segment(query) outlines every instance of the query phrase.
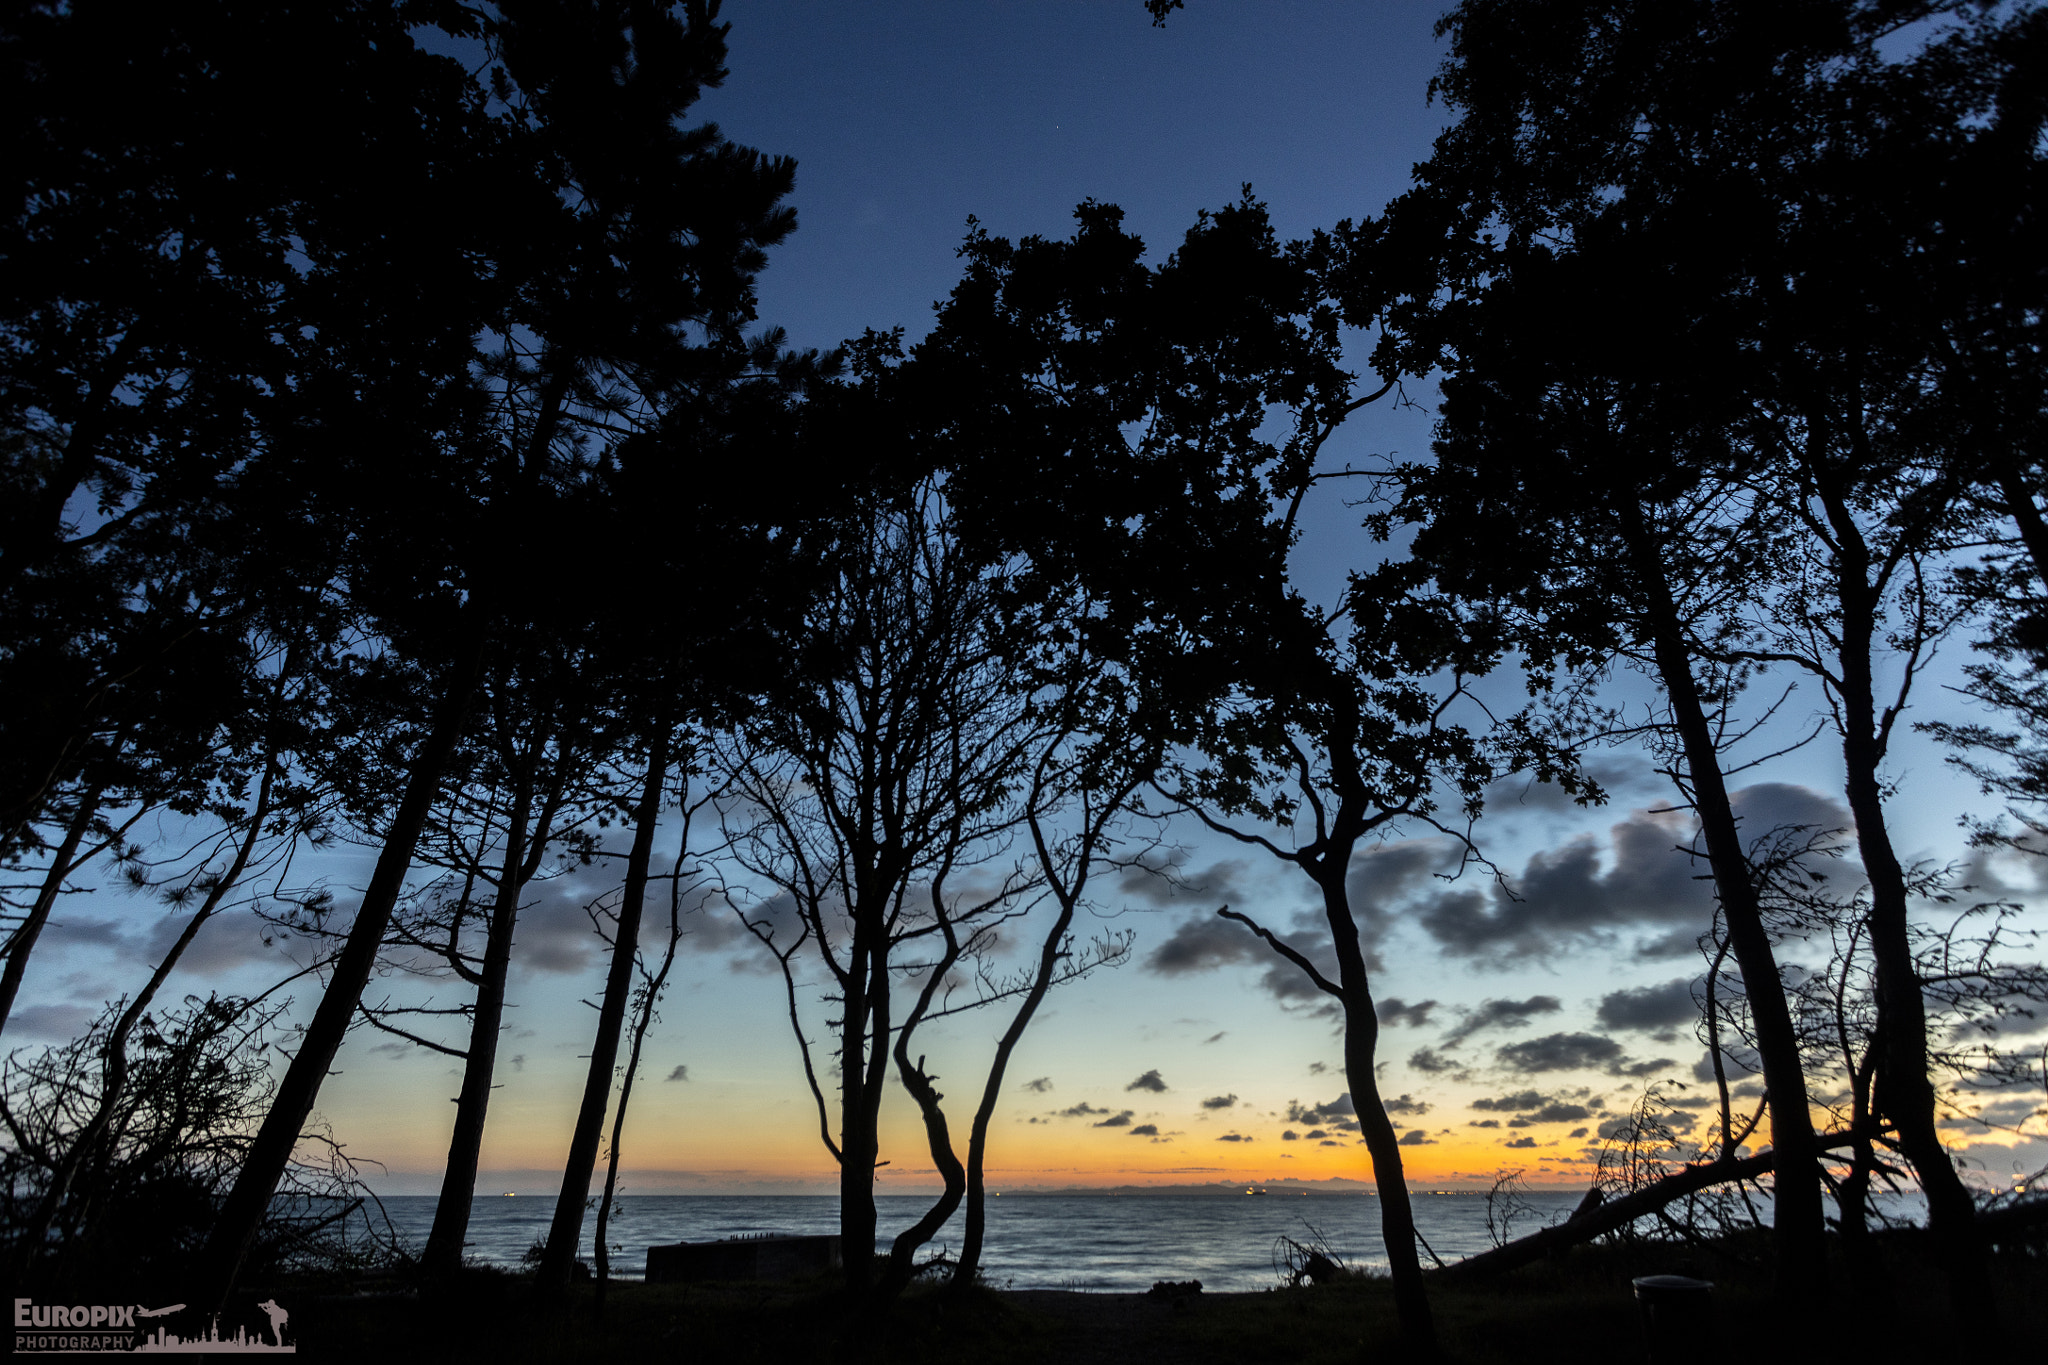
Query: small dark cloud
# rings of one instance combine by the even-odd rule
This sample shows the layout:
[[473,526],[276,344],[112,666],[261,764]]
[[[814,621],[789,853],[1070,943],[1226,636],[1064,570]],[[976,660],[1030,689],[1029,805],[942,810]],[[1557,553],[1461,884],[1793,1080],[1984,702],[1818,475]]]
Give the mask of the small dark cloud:
[[1169,1089],[1156,1068],[1145,1072],[1124,1087],[1125,1091],[1146,1091],[1156,1093],[1163,1093]]
[[1467,1121],[1467,1127],[1483,1129],[1497,1129],[1501,1126],[1499,1120],[1495,1119]]
[[[1743,1076],[1761,1074],[1761,1058],[1755,1049],[1745,1046],[1735,1046],[1722,1048],[1723,1070],[1731,1082]],[[1713,1082],[1715,1078],[1712,1051],[1703,1051],[1692,1069],[1694,1079],[1703,1083]]]
[[1233,1107],[1238,1103],[1238,1097],[1232,1093],[1224,1095],[1208,1097],[1201,1101],[1201,1107],[1208,1110],[1218,1110]]
[[526,1058],[525,1054],[516,1054],[509,1060],[515,1071],[519,1072],[523,1072],[525,1062]]
[[1537,1146],[1536,1140],[1531,1136],[1525,1136],[1509,1140],[1504,1143],[1505,1147],[1513,1149],[1522,1149],[1533,1148]]
[[1254,1140],[1252,1137],[1235,1133],[1230,1133],[1219,1136],[1216,1140],[1220,1141],[1237,1143],[1238,1142],[1250,1142]]
[[1585,1127],[1574,1128],[1568,1135],[1569,1139],[1580,1139],[1586,1137],[1589,1130]]
[[1098,1114],[1106,1114],[1110,1112],[1106,1109],[1094,1107],[1085,1101],[1082,1101],[1058,1113],[1060,1117],[1086,1117]]
[[9,1038],[21,1036],[49,1042],[68,1042],[83,1035],[100,1011],[79,1005],[65,1004],[42,1004],[14,1009],[7,1022]]
[[1433,1145],[1437,1140],[1429,1137],[1425,1131],[1420,1129],[1413,1129],[1404,1134],[1399,1140],[1398,1145],[1407,1146]]
[[1496,1098],[1482,1098],[1471,1102],[1470,1107],[1480,1111],[1503,1112],[1519,1112],[1537,1109],[1552,1102],[1551,1097],[1535,1090],[1525,1090]]
[[1564,1103],[1554,1103],[1545,1106],[1525,1116],[1528,1122],[1540,1123],[1577,1122],[1589,1118],[1592,1111],[1583,1105]]
[[1409,1095],[1404,1093],[1396,1097],[1383,1100],[1383,1106],[1389,1114],[1406,1114],[1420,1116],[1429,1112],[1432,1106],[1428,1102],[1415,1100]]
[[1203,1045],[1209,1045],[1220,1041],[1227,1036],[1226,1031],[1220,1031],[1203,1040]]
[[1239,963],[1263,962],[1268,949],[1256,937],[1239,924],[1208,912],[1190,915],[1162,942],[1153,948],[1144,961],[1145,969],[1167,976],[1178,976]]
[[1390,998],[1377,1002],[1377,1016],[1383,1025],[1423,1028],[1428,1026],[1438,1002],[1433,999],[1409,1004],[1398,998]]
[[1329,1135],[1327,1131],[1322,1129],[1315,1129],[1310,1131],[1305,1135],[1308,1139],[1317,1140],[1328,1138]]
[[1165,854],[1157,852],[1143,855],[1124,870],[1115,887],[1127,899],[1158,907],[1185,905],[1193,899],[1208,903],[1242,903],[1249,899],[1248,863],[1240,859],[1225,859],[1197,871],[1185,867],[1185,850],[1174,850]]
[[1287,1142],[1292,1142],[1300,1139],[1300,1135],[1291,1129],[1286,1129],[1281,1135],[1281,1140]]
[[1624,1061],[1624,1049],[1611,1039],[1592,1034],[1559,1032],[1497,1048],[1494,1056],[1499,1064],[1513,1071],[1532,1073],[1613,1067]]
[[1286,1121],[1304,1126],[1324,1126],[1347,1132],[1358,1131],[1355,1106],[1351,1096],[1347,1092],[1324,1104],[1305,1106],[1294,1100],[1288,1102],[1285,1115]]
[[1140,1136],[1155,1137],[1159,1135],[1156,1125],[1150,1123],[1133,1126],[1130,1130],[1130,1136]]
[[1043,1076],[1023,1083],[1020,1088],[1029,1092],[1042,1094],[1050,1092],[1054,1087],[1051,1078]]
[[1310,1075],[1319,1075],[1324,1074],[1328,1069],[1328,1064],[1319,1061],[1310,1063],[1308,1069]]
[[1432,1048],[1422,1048],[1411,1054],[1407,1060],[1407,1065],[1412,1069],[1426,1074],[1458,1076],[1464,1072],[1465,1066],[1455,1058],[1447,1058]]
[[1625,1059],[1620,1063],[1608,1068],[1609,1074],[1630,1079],[1641,1079],[1662,1073],[1680,1064],[1674,1058],[1658,1058],[1646,1061],[1636,1061]]
[[1563,1007],[1557,996],[1537,995],[1524,1000],[1486,999],[1478,1007],[1461,1010],[1461,1020],[1444,1038],[1444,1046],[1453,1045],[1480,1031],[1493,1028],[1518,1028],[1526,1026],[1538,1015],[1558,1012]]
[[1135,1111],[1125,1110],[1099,1121],[1092,1125],[1096,1127],[1114,1128],[1131,1126]]
[[1669,1035],[1674,1026],[1690,1022],[1700,1016],[1700,1007],[1694,997],[1695,979],[1689,976],[1681,976],[1656,985],[1620,990],[1602,996],[1597,1011],[1597,1019],[1602,1026],[1612,1030],[1632,1030]]
[[671,1082],[686,1082],[690,1079],[687,1065],[677,1064],[665,1079]]
[[1342,1147],[1342,1143],[1333,1139],[1322,1139],[1318,1145],[1334,1147]]

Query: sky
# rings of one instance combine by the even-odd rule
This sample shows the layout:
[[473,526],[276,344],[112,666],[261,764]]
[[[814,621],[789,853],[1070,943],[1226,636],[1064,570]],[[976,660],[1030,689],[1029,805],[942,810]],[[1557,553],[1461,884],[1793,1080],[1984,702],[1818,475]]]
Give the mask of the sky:
[[[1425,3],[1232,4],[1195,0],[1159,30],[1136,0],[1089,3],[731,3],[729,80],[692,111],[740,142],[797,159],[798,230],[761,279],[761,317],[799,346],[828,347],[871,326],[921,335],[953,280],[970,214],[997,236],[1064,235],[1081,200],[1115,202],[1159,258],[1206,207],[1232,203],[1248,182],[1285,239],[1382,209],[1446,121],[1426,90],[1440,56]],[[1419,1187],[1485,1186],[1501,1168],[1523,1167],[1535,1183],[1585,1184],[1587,1146],[1654,1081],[1695,1115],[1704,1092],[1691,993],[1712,902],[1699,868],[1676,851],[1691,829],[1641,751],[1595,755],[1612,802],[1590,811],[1523,782],[1498,787],[1476,835],[1508,881],[1441,877],[1456,860],[1430,831],[1406,831],[1363,854],[1351,880],[1372,951],[1383,1023],[1381,1087],[1402,1129],[1408,1173]],[[1133,932],[1130,961],[1054,992],[1011,1063],[988,1158],[991,1188],[1368,1179],[1330,1008],[1294,970],[1213,910],[1225,902],[1313,949],[1317,911],[1304,879],[1266,854],[1176,824],[1152,857],[1177,875],[1112,878],[1081,933]],[[826,1192],[835,1182],[787,1023],[780,976],[725,910],[693,911],[675,981],[650,1040],[624,1143],[627,1192]],[[605,863],[539,884],[522,921],[479,1192],[551,1193],[559,1183],[604,966],[583,908],[619,875]],[[451,1059],[359,1030],[324,1089],[318,1111],[382,1192],[437,1189],[458,1081]],[[35,960],[8,1042],[64,1041],[105,1001],[139,986],[177,920],[108,883],[65,901]],[[1906,735],[1893,770],[1898,839],[1913,858],[1964,859],[1959,814],[1989,807],[1921,736]],[[1838,760],[1822,743],[1741,774],[1739,804],[1752,829],[1798,820],[1841,827]],[[172,990],[262,990],[298,944],[271,943],[245,912],[208,927]],[[931,1065],[963,1131],[1004,1016],[983,1013],[931,1027]],[[1336,496],[1309,508],[1295,569],[1314,597],[1375,551]],[[1427,392],[1413,408],[1363,411],[1328,449],[1327,464],[1428,451]],[[929,1188],[933,1179],[911,1103],[893,1083],[884,1122],[882,1190]],[[2048,1164],[2048,1143],[1952,1128],[1986,1179]],[[368,857],[345,848],[300,860],[294,878],[328,877],[344,904],[368,877]],[[2034,869],[2011,860],[1973,868],[1981,892],[2028,902],[2043,889]],[[1966,647],[1954,644],[1939,665],[1915,715],[1948,714]],[[1818,697],[1796,692],[1757,752],[1817,714]],[[428,988],[396,975],[372,982],[370,997],[420,998]],[[1620,678],[1614,696],[1642,704],[1642,683]]]

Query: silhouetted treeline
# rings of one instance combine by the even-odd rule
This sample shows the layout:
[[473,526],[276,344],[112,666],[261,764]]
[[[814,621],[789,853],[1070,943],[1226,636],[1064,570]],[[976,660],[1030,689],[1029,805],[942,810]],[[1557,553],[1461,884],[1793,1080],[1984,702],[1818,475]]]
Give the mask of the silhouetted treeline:
[[[1249,188],[1153,264],[1111,204],[1084,203],[1068,240],[968,235],[961,279],[918,344],[875,330],[831,354],[795,353],[757,324],[753,279],[792,228],[793,166],[682,119],[724,72],[726,23],[709,3],[82,3],[14,8],[0,50],[10,138],[0,387],[0,853],[9,869],[1,1030],[56,902],[88,868],[118,865],[190,917],[146,986],[71,1047],[8,1063],[5,1169],[16,1270],[59,1283],[132,1234],[135,1201],[176,1198],[193,1302],[219,1303],[295,1187],[309,1116],[347,1030],[361,1023],[461,1059],[464,1073],[426,1275],[459,1271],[521,907],[540,878],[624,854],[591,1063],[540,1281],[569,1279],[626,1033],[633,1065],[667,975],[638,968],[644,899],[720,898],[776,958],[852,1248],[874,1243],[877,1119],[891,1066],[918,1107],[946,1193],[878,1266],[849,1255],[848,1291],[886,1300],[958,1204],[970,1226],[957,1283],[977,1273],[988,1128],[1010,1054],[1050,987],[1126,955],[1128,937],[1071,944],[1091,876],[1179,817],[1294,866],[1316,891],[1332,954],[1320,962],[1241,907],[1222,910],[1335,1002],[1405,1330],[1433,1337],[1394,1120],[1378,1089],[1378,972],[1358,878],[1377,839],[1431,833],[1485,875],[1484,793],[1516,773],[1601,801],[1582,760],[1605,745],[1641,746],[1673,780],[1716,894],[1700,1026],[1719,1079],[1708,1158],[1769,1134],[1776,1276],[1788,1302],[1827,1282],[1830,1194],[1850,1274],[1871,1287],[1865,1211],[1877,1182],[1906,1171],[1924,1192],[1959,1322],[1995,1332],[1973,1202],[1938,1133],[1945,1090],[2032,1083],[2000,1048],[1957,1049],[1954,1032],[2042,1000],[2043,973],[2007,957],[1999,905],[1941,932],[1913,906],[1969,893],[1897,850],[1886,764],[1933,650],[1975,640],[1981,721],[1931,725],[2018,819],[1980,818],[1978,840],[2037,856],[2044,747],[2041,182],[2048,19],[2037,5],[1466,0],[1440,22],[1449,53],[1433,87],[1456,120],[1385,212],[1282,243]],[[200,926],[245,902],[317,954],[319,996],[282,1071],[220,1070],[205,1143],[137,1141],[165,1073],[128,1057],[138,1031],[195,1057],[273,1025],[274,1000],[151,1003]],[[1729,783],[1774,738],[1772,693],[1795,679],[1818,695],[1852,828],[1744,828]],[[927,1019],[1007,1004],[1012,1013],[972,1116],[965,1159],[913,1037]],[[1289,572],[1307,499],[1348,496],[1386,549],[1332,601],[1310,600]],[[1367,470],[1332,468],[1328,443],[1356,413],[1436,386],[1433,456]],[[353,904],[254,879],[309,840],[374,848],[375,874]],[[380,966],[452,982],[459,1004],[426,1008],[364,996]],[[659,871],[656,834],[684,799],[718,831]],[[209,833],[187,853],[127,842],[150,811]],[[1619,670],[1655,685],[1648,715],[1620,714],[1599,690]],[[1503,714],[1474,682],[1498,671],[1526,681],[1527,705]],[[1787,972],[1785,942],[1828,945],[1824,972]],[[1866,884],[1838,892],[1818,871],[1852,849]],[[1739,1114],[1735,1057],[1754,1056],[1763,1098]],[[822,1021],[798,977],[813,962],[831,983]]]

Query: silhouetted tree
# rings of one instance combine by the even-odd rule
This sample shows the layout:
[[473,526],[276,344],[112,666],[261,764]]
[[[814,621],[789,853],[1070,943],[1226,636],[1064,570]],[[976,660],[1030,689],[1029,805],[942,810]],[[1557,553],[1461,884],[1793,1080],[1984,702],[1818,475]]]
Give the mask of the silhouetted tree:
[[[945,1192],[924,1219],[896,1239],[878,1293],[884,1300],[908,1282],[912,1256],[956,1208],[966,1184],[932,1077],[910,1055],[910,1041],[962,960],[974,956],[997,924],[1018,915],[1026,882],[1012,873],[966,890],[955,880],[1003,855],[1021,816],[1012,794],[1025,783],[1041,726],[1012,670],[1011,630],[984,569],[956,545],[938,493],[928,488],[847,515],[829,560],[835,577],[815,602],[797,645],[795,675],[748,714],[723,762],[732,793],[728,810],[737,861],[777,893],[744,920],[782,964],[790,1011],[825,1142],[840,1166],[840,1215],[847,1289],[865,1301],[873,1284],[879,1117],[892,1050],[903,1083],[921,1109],[934,1162],[945,1176]],[[793,958],[814,955],[829,975],[840,1089],[837,1141],[800,1016]],[[898,980],[910,971],[924,977],[910,1008],[898,1011]]]
[[[1311,965],[1312,979],[1344,1004],[1347,1072],[1371,1153],[1403,1328],[1418,1343],[1433,1339],[1397,1142],[1374,1080],[1376,1027],[1364,950],[1346,884],[1360,842],[1404,820],[1428,820],[1446,789],[1462,804],[1488,769],[1479,744],[1443,718],[1459,691],[1440,696],[1419,680],[1439,670],[1484,666],[1492,646],[1449,613],[1391,582],[1356,590],[1336,612],[1309,603],[1289,585],[1287,563],[1303,501],[1317,484],[1351,474],[1318,465],[1327,441],[1351,413],[1396,391],[1392,380],[1361,394],[1341,362],[1340,316],[1327,300],[1329,251],[1323,242],[1281,247],[1260,204],[1244,201],[1200,220],[1171,258],[1151,269],[1115,207],[1083,204],[1071,240],[1008,242],[975,229],[963,250],[968,266],[904,378],[934,413],[927,440],[955,472],[949,490],[968,536],[1022,557],[1047,581],[1081,583],[1102,609],[1076,625],[1089,646],[1134,680],[1136,730],[1167,755],[1192,750],[1169,790],[1218,826],[1296,863],[1320,890],[1338,964],[1336,980]],[[1283,849],[1255,827],[1299,822],[1297,841]]]
[[576,576],[552,555],[581,555],[574,512],[598,461],[589,453],[648,425],[707,372],[723,373],[753,307],[752,278],[794,219],[776,203],[789,187],[792,166],[725,143],[714,129],[683,130],[675,121],[703,87],[723,78],[724,32],[706,4],[563,3],[504,3],[487,15],[461,15],[482,41],[488,73],[457,92],[488,114],[487,134],[466,147],[484,194],[453,219],[485,237],[462,272],[485,299],[458,363],[433,368],[457,398],[443,423],[397,440],[355,424],[322,429],[289,471],[308,482],[297,505],[273,482],[267,490],[323,525],[349,525],[346,580],[352,603],[423,673],[422,723],[375,871],[319,1006],[220,1219],[201,1272],[208,1302],[224,1294],[359,1003],[448,759],[455,751],[501,620],[549,621],[557,631],[591,612]]
[[[2037,13],[1970,18],[1964,4],[1815,3],[1768,17],[1737,4],[1512,6],[1473,0],[1444,20],[1454,53],[1435,87],[1463,112],[1382,236],[1450,234],[1444,287],[1418,282],[1400,309],[1409,345],[1455,348],[1462,389],[1447,388],[1448,426],[1552,457],[1544,481],[1572,465],[1610,470],[1586,504],[1611,495],[1613,544],[1635,561],[1646,630],[1697,787],[1712,755],[1685,694],[1692,670],[1790,663],[1821,682],[1842,739],[1848,797],[1872,890],[1869,937],[1880,981],[1885,1109],[1914,1158],[1963,1321],[1989,1322],[1965,1192],[1938,1141],[1923,1014],[1908,930],[1906,878],[1886,834],[1879,768],[1920,659],[1947,626],[1927,587],[1932,561],[1968,537],[1962,490],[2012,466],[1985,427],[2020,432],[2028,419],[1960,417],[1959,392],[1987,397],[1982,359],[2016,336],[1989,318],[2038,294],[2038,270],[2012,270],[2013,186],[1977,185],[1971,173],[2001,158],[2037,181],[2037,150],[2015,153],[2014,127],[2039,127],[2038,79],[2013,74],[2039,42]],[[1743,938],[1756,930],[1739,878],[1739,843],[1706,788],[1698,793],[1719,895],[1742,963],[1768,1071],[1784,1074],[1792,1059]],[[1819,1275],[1818,1196],[1777,1128],[1807,1125],[1768,1075],[1779,1147],[1777,1228],[1787,1274]],[[1435,499],[1435,514],[1474,525],[1456,499],[1511,485],[1519,526],[1543,525],[1543,489],[1474,444],[1468,486]],[[1686,531],[1692,567],[1656,563],[1659,524]],[[1884,51],[1910,22],[1957,21],[1896,59]],[[1904,680],[1881,701],[1875,672],[1890,648]],[[1998,507],[2024,529],[2033,501],[2004,495]],[[2024,409],[2027,363],[1999,400]],[[1614,627],[1581,611],[1579,639]],[[1709,608],[1690,625],[1671,609],[1689,601]]]

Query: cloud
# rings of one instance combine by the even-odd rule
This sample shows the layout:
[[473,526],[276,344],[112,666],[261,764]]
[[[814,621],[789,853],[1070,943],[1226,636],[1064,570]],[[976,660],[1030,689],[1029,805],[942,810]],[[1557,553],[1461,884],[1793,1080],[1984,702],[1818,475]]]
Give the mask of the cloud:
[[1383,1106],[1389,1114],[1410,1114],[1418,1116],[1428,1113],[1432,1107],[1428,1102],[1415,1100],[1409,1095],[1404,1093],[1396,1097],[1383,1100]]
[[1126,1092],[1141,1090],[1156,1093],[1163,1093],[1169,1089],[1157,1069],[1151,1069],[1139,1076],[1124,1087]]
[[1320,1075],[1325,1073],[1328,1069],[1328,1064],[1318,1061],[1309,1064],[1308,1070],[1310,1075]]
[[1508,1148],[1515,1149],[1522,1149],[1533,1148],[1537,1146],[1536,1141],[1532,1136],[1525,1136],[1506,1141],[1503,1145]]
[[1518,1115],[1508,1122],[1508,1128],[1524,1128],[1540,1124],[1564,1122],[1576,1122],[1590,1118],[1592,1111],[1585,1106],[1567,1103],[1552,1103],[1525,1114]]
[[1285,1142],[1290,1142],[1300,1140],[1300,1135],[1291,1129],[1282,1131],[1281,1140]]
[[[1265,965],[1258,979],[1262,988],[1285,1005],[1329,1005],[1329,997],[1292,963],[1279,958],[1257,935],[1239,923],[1208,913],[1189,917],[1145,957],[1145,969],[1172,977],[1232,965]],[[1326,925],[1320,911],[1296,910],[1288,923],[1261,921],[1284,942],[1317,964],[1326,977],[1334,978],[1337,971]]]
[[1201,1107],[1208,1110],[1218,1110],[1233,1107],[1238,1103],[1238,1097],[1233,1093],[1224,1095],[1208,1097],[1201,1101]]
[[1233,1132],[1220,1136],[1215,1140],[1226,1142],[1253,1142],[1253,1137]]
[[1106,1128],[1126,1127],[1131,1125],[1135,1111],[1125,1110],[1097,1122],[1091,1126]]
[[1399,1140],[1397,1145],[1408,1146],[1433,1145],[1437,1140],[1428,1136],[1424,1129],[1412,1129],[1403,1135]]
[[1446,1058],[1431,1048],[1423,1048],[1413,1052],[1407,1060],[1407,1065],[1414,1070],[1433,1075],[1461,1075],[1464,1070],[1464,1064],[1453,1058]]
[[516,931],[516,945],[512,960],[521,970],[530,974],[579,974],[591,966],[595,951],[601,946],[581,902],[564,893],[569,889],[558,883],[551,883],[539,903],[521,912]]
[[[1730,1080],[1761,1073],[1761,1057],[1755,1049],[1744,1045],[1722,1047],[1723,1069]],[[1706,1083],[1715,1081],[1712,1050],[1704,1050],[1691,1070],[1695,1080]]]
[[1534,1090],[1525,1090],[1494,1098],[1483,1098],[1472,1101],[1470,1107],[1475,1110],[1497,1112],[1519,1112],[1537,1109],[1552,1102],[1551,1097]]
[[1601,998],[1597,1011],[1598,1022],[1607,1029],[1643,1031],[1669,1035],[1675,1025],[1691,1022],[1700,1016],[1700,1007],[1694,997],[1695,977],[1681,976],[1656,985],[1620,990],[1606,994]]
[[[211,918],[203,925],[178,961],[177,973],[204,977],[220,974],[249,963],[278,961],[279,951],[266,941],[266,935],[277,936],[251,913],[222,913]],[[146,952],[153,962],[160,962],[190,922],[188,915],[174,914],[161,917],[149,931]]]
[[1393,927],[1396,908],[1419,888],[1429,885],[1435,874],[1457,864],[1463,853],[1442,839],[1411,839],[1371,845],[1354,857],[1346,879],[1346,894],[1358,925],[1368,971],[1379,972],[1385,966],[1378,949]]
[[1377,1002],[1377,1014],[1382,1026],[1396,1027],[1403,1026],[1421,1028],[1428,1026],[1433,1011],[1439,1003],[1433,999],[1421,1001],[1411,1005],[1398,998],[1391,997]]
[[677,1064],[665,1079],[671,1082],[686,1082],[690,1080],[687,1065]]
[[1098,1114],[1106,1114],[1110,1112],[1106,1109],[1095,1107],[1082,1100],[1073,1106],[1059,1112],[1059,1117],[1086,1117]]
[[1048,1093],[1054,1088],[1052,1080],[1048,1077],[1042,1076],[1024,1083],[1020,1088],[1026,1091],[1034,1093]]
[[1158,1130],[1155,1124],[1147,1124],[1135,1125],[1130,1130],[1130,1136],[1145,1136],[1154,1137],[1158,1136]]
[[1225,1031],[1220,1031],[1201,1041],[1206,1045],[1213,1044],[1220,1041],[1227,1036]]
[[[1660,953],[1672,942],[1688,943],[1710,922],[1713,901],[1704,861],[1680,850],[1693,842],[1694,822],[1689,813],[1646,809],[1611,827],[1605,847],[1592,836],[1579,836],[1559,848],[1534,854],[1510,887],[1445,891],[1418,907],[1417,921],[1448,953],[1502,966],[1517,960],[1548,958],[1590,942],[1608,941],[1623,931],[1650,931]],[[1745,836],[1754,839],[1789,823],[1836,829],[1848,823],[1846,810],[1824,794],[1792,784],[1764,783],[1734,793],[1733,802]]]
[[[1358,1131],[1355,1106],[1351,1096],[1347,1091],[1326,1104],[1304,1106],[1293,1100],[1288,1101],[1285,1117],[1287,1122],[1310,1126],[1323,1126],[1349,1132]],[[1319,1135],[1311,1132],[1312,1137]]]
[[1496,1061],[1511,1070],[1527,1073],[1603,1068],[1616,1064],[1624,1058],[1624,1049],[1611,1039],[1591,1034],[1558,1032],[1498,1048],[1495,1053]]
[[1599,1069],[1618,1077],[1639,1078],[1659,1072],[1677,1064],[1667,1057],[1642,1062],[1630,1056],[1612,1039],[1590,1034],[1559,1032],[1501,1047],[1495,1050],[1495,1062],[1508,1069],[1530,1074],[1557,1071]]
[[1444,1038],[1443,1045],[1452,1046],[1475,1033],[1491,1028],[1519,1028],[1527,1025],[1538,1015],[1558,1012],[1563,1006],[1556,996],[1536,995],[1523,1001],[1487,998],[1477,1008],[1460,1008],[1461,1020]]
[[83,1035],[98,1014],[98,1010],[72,1004],[43,1004],[14,1009],[7,1022],[9,1037],[21,1036],[54,1042],[69,1042]]
[[1126,869],[1116,883],[1116,889],[1126,898],[1160,908],[1183,905],[1194,899],[1209,903],[1242,903],[1250,900],[1249,864],[1241,859],[1224,859],[1193,873],[1183,869],[1184,850],[1175,850],[1165,857],[1156,853],[1144,855]]
[[1486,1119],[1484,1120],[1475,1120],[1466,1122],[1468,1127],[1483,1129],[1498,1129],[1501,1125],[1498,1119]]

